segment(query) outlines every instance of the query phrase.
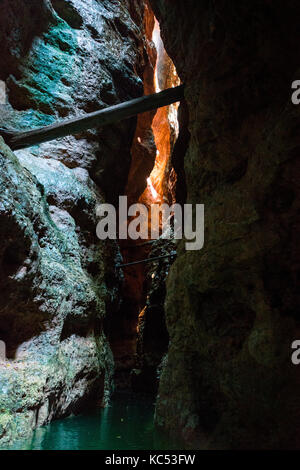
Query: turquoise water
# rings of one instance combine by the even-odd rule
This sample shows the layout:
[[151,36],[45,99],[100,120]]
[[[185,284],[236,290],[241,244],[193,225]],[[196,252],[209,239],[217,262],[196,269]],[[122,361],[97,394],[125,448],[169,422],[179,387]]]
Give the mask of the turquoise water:
[[23,450],[176,450],[181,448],[176,443],[171,441],[156,430],[153,423],[154,413],[154,404],[152,399],[144,396],[124,394],[118,394],[113,399],[109,407],[105,409],[99,409],[87,414],[55,421],[48,425],[36,430],[31,439],[16,444],[12,449]]

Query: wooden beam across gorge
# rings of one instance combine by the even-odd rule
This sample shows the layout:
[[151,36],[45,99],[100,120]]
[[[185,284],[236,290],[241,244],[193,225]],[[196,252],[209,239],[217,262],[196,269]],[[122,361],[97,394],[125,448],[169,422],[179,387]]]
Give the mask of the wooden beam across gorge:
[[184,99],[184,85],[167,89],[158,93],[141,97],[94,112],[83,116],[61,121],[48,126],[22,132],[14,130],[0,128],[0,134],[12,150],[18,150],[70,135],[82,132],[86,130],[114,123],[124,119],[127,119],[144,112],[154,110],[158,108],[166,106]]

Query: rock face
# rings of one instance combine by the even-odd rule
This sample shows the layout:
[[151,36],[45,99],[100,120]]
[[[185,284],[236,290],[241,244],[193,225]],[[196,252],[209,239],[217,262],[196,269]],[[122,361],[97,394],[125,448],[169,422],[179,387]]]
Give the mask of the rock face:
[[187,190],[187,203],[205,203],[205,246],[200,252],[185,252],[183,242],[178,245],[179,256],[171,269],[167,283],[166,316],[170,342],[169,354],[163,369],[156,409],[156,420],[159,425],[184,437],[192,446],[214,448],[264,448],[299,447],[299,408],[298,404],[299,372],[291,363],[291,342],[299,336],[297,277],[299,273],[299,250],[297,245],[299,202],[299,109],[290,102],[290,89],[292,80],[299,78],[298,58],[300,45],[298,27],[299,3],[295,1],[211,2],[192,0],[187,2],[151,0],[151,4],[160,24],[166,49],[176,66],[179,75],[184,83],[189,119],[190,144],[185,155],[187,132],[176,152],[176,163],[182,169],[183,158]]
[[[1,2],[0,12],[3,23],[0,35],[4,50],[0,60],[1,79],[6,81],[9,102],[18,113],[11,116],[8,108],[0,121],[21,128],[31,128],[37,125],[49,124],[58,118],[91,112],[119,102],[128,100],[143,94],[144,44],[141,25],[143,21],[143,7],[137,5],[135,1],[116,2],[91,0],[87,3],[80,0],[47,0],[30,2],[28,6],[24,0],[17,0],[12,6],[10,1]],[[42,145],[39,149],[43,156],[52,153],[67,166],[72,167],[80,166],[90,170],[94,180],[105,193],[107,199],[115,202],[116,195],[124,192],[131,158],[130,150],[135,129],[136,119],[125,121],[116,126],[111,126],[88,132],[81,136],[65,138],[58,142]]]
[[[110,341],[115,360],[115,384],[118,389],[129,389],[156,394],[158,383],[158,368],[168,347],[168,336],[165,325],[164,306],[166,277],[174,258],[165,258],[157,261],[137,264],[123,268],[124,276],[121,307],[108,326]],[[171,156],[178,133],[177,109],[179,105],[173,104],[138,116],[136,131],[132,147],[132,160],[126,190],[128,204],[141,203],[150,210],[151,204],[161,205],[165,202],[172,202],[175,194],[176,176],[171,163]],[[159,25],[148,2],[145,2],[144,25],[147,59],[143,77],[146,94],[158,92],[164,89],[178,86],[180,82],[174,65],[164,48],[160,33]],[[151,217],[147,218],[142,227],[148,231],[148,237],[144,234],[144,240],[120,240],[121,253],[125,264],[169,254],[174,248],[172,241],[162,239],[154,244],[150,241]]]
[[[121,277],[114,267],[120,256],[118,247],[113,243],[103,243],[96,238],[96,204],[106,201],[113,202],[125,189],[131,157],[130,153],[136,125],[135,118],[120,124],[51,142],[13,154],[1,139],[0,148],[0,339],[6,342],[8,361],[0,363],[0,442],[6,445],[18,437],[27,435],[35,426],[44,424],[55,418],[77,411],[88,404],[107,403],[113,369],[113,358],[102,327],[106,313],[117,309],[119,301],[118,286]],[[0,125],[26,129],[48,124],[58,119],[93,111],[143,94],[144,55],[146,46],[143,36],[143,6],[134,0],[119,1],[73,0],[14,1],[4,0],[0,6],[0,79],[6,83],[6,105],[0,105]]]
[[[133,371],[132,378],[133,389],[147,393],[157,394],[157,392],[161,369],[161,365],[167,352],[169,340],[168,333],[166,327],[164,304],[166,292],[166,280],[173,258],[163,258],[151,262],[147,265],[144,288],[146,293],[145,306],[139,315],[137,329],[138,334],[137,347],[137,360]],[[175,252],[175,242],[160,239],[154,242],[149,253],[149,258],[153,258],[170,254]]]
[[[33,174],[24,168],[13,153],[1,142],[1,264],[0,284],[1,294],[0,312],[1,324],[1,337],[6,343],[7,362],[0,362],[0,402],[1,406],[0,425],[2,441],[8,443],[17,437],[25,435],[36,425],[41,425],[56,417],[67,415],[70,411],[75,412],[88,402],[105,401],[109,392],[113,364],[110,350],[101,328],[101,323],[105,314],[105,284],[99,270],[104,269],[101,253],[104,247],[98,247],[99,255],[93,257],[93,262],[98,263],[99,275],[94,280],[89,273],[89,259],[93,254],[90,246],[84,250],[78,235],[74,218],[65,210],[47,204],[44,187]],[[96,203],[96,192],[78,180],[72,170],[64,171],[64,179],[68,179],[68,187],[78,191],[87,208]],[[46,160],[40,159],[41,167]]]
[[[179,111],[181,129],[172,157],[178,180],[177,201],[205,204],[205,246],[200,252],[185,252],[183,242],[177,245],[178,257],[168,276],[165,307],[168,333],[164,327],[164,284],[169,262],[149,266],[145,284],[145,272],[135,271],[132,285],[140,289],[131,310],[134,320],[129,325],[119,306],[121,276],[114,266],[121,256],[115,243],[101,243],[95,236],[95,207],[100,201],[116,202],[118,195],[126,192],[135,202],[145,187],[145,177],[153,166],[156,150],[152,112],[137,122],[135,118],[103,129],[93,130],[13,154],[0,138],[0,341],[5,341],[7,360],[0,362],[0,442],[5,445],[29,433],[35,427],[90,405],[108,401],[114,361],[102,326],[123,318],[130,350],[135,348],[137,309],[145,307],[140,316],[137,358],[130,354],[126,370],[136,366],[135,387],[154,385],[156,370],[170,337],[169,350],[163,361],[155,419],[160,426],[183,437],[192,448],[275,448],[300,447],[298,394],[300,375],[290,361],[291,343],[300,336],[298,313],[299,250],[297,245],[299,204],[299,109],[290,102],[291,81],[299,78],[299,1],[255,0],[250,2],[155,0],[149,1],[160,23],[164,44],[185,86],[186,99]],[[0,60],[1,96],[0,125],[26,129],[48,124],[58,119],[87,113],[155,90],[153,77],[156,52],[148,36],[154,23],[148,7],[136,0],[2,0],[0,7]],[[151,254],[166,253],[172,247],[156,245]],[[132,153],[138,157],[128,179]]]

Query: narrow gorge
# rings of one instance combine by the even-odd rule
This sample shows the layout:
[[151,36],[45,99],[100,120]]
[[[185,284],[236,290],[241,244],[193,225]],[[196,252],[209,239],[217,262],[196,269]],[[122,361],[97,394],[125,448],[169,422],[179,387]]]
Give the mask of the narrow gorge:
[[[0,450],[23,444],[40,446],[49,426],[62,437],[75,423],[87,432],[79,417],[95,417],[89,435],[111,426],[117,443],[104,442],[106,448],[136,448],[124,437],[135,429],[141,434],[139,446],[153,445],[155,449],[264,449],[300,448],[298,390],[300,375],[290,359],[292,342],[300,336],[299,307],[299,109],[291,103],[290,83],[300,77],[298,23],[300,7],[297,1],[150,0],[0,0],[0,173]],[[164,236],[162,221],[157,239],[151,236],[151,216],[143,221],[148,235],[137,239],[99,239],[97,206],[108,203],[119,209],[119,196],[127,196],[128,205],[205,205],[204,246],[199,250],[186,250],[185,241],[174,236],[174,219],[170,216],[169,237]],[[184,99],[113,123],[13,151],[3,129],[22,132],[84,116],[148,95],[152,95],[184,85]],[[127,216],[126,228],[135,218]]]

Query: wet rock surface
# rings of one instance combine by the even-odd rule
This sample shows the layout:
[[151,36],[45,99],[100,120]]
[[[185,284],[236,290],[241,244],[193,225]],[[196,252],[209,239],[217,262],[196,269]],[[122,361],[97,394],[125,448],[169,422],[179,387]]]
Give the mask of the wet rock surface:
[[[121,260],[117,244],[100,242],[96,237],[96,204],[106,201],[113,202],[125,189],[131,158],[130,151],[137,121],[133,118],[119,124],[54,141],[13,154],[1,139],[0,158],[0,261],[0,339],[6,342],[8,360],[0,363],[0,442],[6,445],[18,437],[26,435],[36,426],[80,410],[87,405],[106,404],[110,393],[113,368],[112,354],[103,330],[104,316],[118,308],[120,275],[113,266]],[[0,126],[27,129],[49,124],[57,120],[97,110],[143,94],[144,43],[143,32],[143,6],[134,0],[122,2],[114,1],[48,0],[27,2],[22,0],[5,1],[0,4],[0,38],[1,42],[0,77],[6,84],[6,105],[0,105]]]
[[[179,245],[177,259],[172,267],[167,281],[166,318],[170,341],[169,353],[163,368],[156,410],[156,422],[172,433],[181,434],[191,446],[215,448],[274,448],[299,447],[299,409],[297,397],[299,374],[290,358],[290,344],[299,334],[297,275],[299,267],[299,251],[295,241],[299,232],[297,217],[299,210],[299,183],[295,175],[299,173],[299,109],[290,103],[290,85],[299,73],[299,34],[297,21],[300,12],[298,2],[268,1],[240,2],[168,1],[150,0],[160,24],[166,49],[176,66],[179,76],[184,83],[189,116],[190,142],[185,156],[186,139],[181,148],[187,187],[187,203],[205,203],[205,247],[199,252],[185,252],[183,244]],[[180,169],[180,148],[177,148],[176,160]]]

